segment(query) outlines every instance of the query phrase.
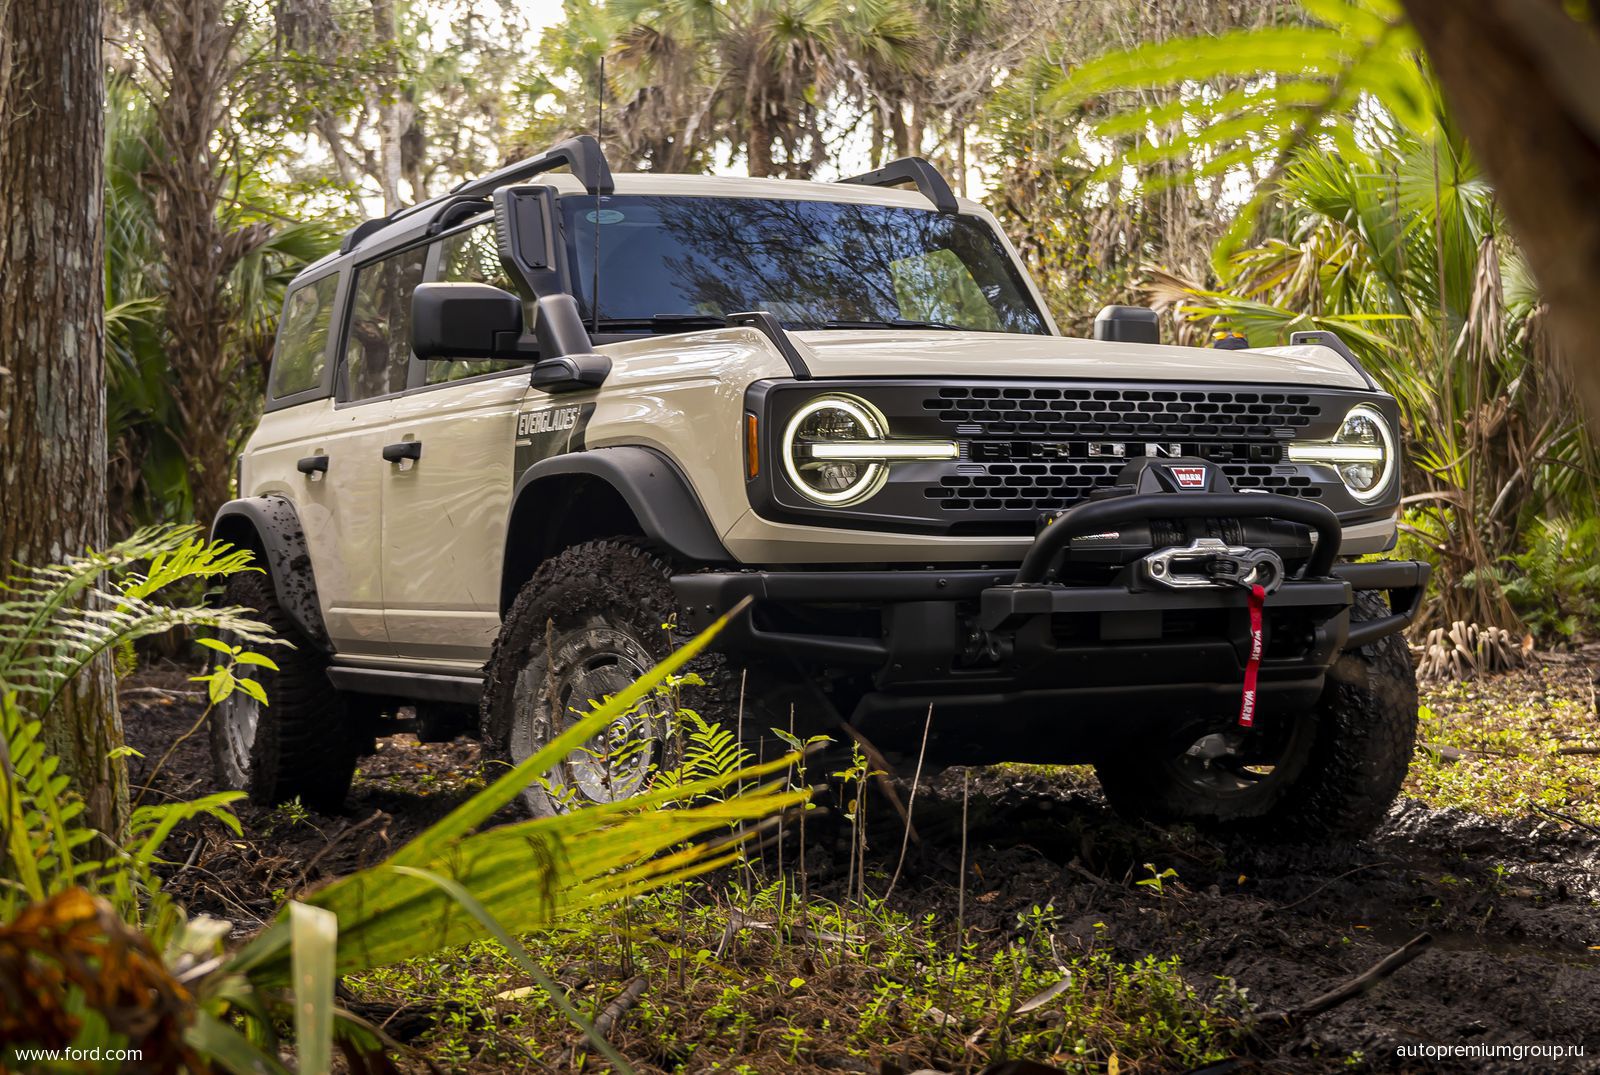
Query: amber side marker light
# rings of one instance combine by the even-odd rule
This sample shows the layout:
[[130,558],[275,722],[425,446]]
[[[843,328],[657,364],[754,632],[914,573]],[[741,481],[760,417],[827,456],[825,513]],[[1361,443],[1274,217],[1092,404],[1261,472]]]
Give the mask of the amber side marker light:
[[748,412],[745,416],[745,451],[747,480],[752,480],[758,477],[760,469],[758,423],[757,416]]

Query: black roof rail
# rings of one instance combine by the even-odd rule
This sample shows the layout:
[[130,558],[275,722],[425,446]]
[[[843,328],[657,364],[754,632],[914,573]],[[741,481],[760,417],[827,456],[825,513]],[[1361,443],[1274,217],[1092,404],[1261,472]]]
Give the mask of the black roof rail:
[[499,169],[477,179],[464,181],[447,193],[398,210],[388,216],[367,220],[348,233],[341,244],[340,253],[348,253],[364,238],[390,223],[432,208],[447,211],[464,199],[485,198],[499,187],[564,167],[569,168],[592,196],[614,193],[614,182],[601,146],[593,136],[585,134],[561,142],[537,155]]
[[918,190],[931,201],[939,212],[953,214],[959,211],[957,199],[945,178],[926,159],[919,157],[907,157],[895,160],[876,170],[845,178],[840,182],[887,187],[914,183]]
[[599,142],[592,136],[585,134],[564,141],[535,156],[502,168],[476,180],[465,181],[451,191],[451,195],[486,196],[501,186],[565,166],[578,178],[590,195],[599,195],[614,193],[614,184],[609,166]]

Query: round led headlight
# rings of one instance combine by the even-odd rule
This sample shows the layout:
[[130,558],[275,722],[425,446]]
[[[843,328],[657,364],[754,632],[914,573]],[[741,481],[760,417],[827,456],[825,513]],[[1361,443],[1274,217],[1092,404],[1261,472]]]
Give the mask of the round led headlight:
[[1396,452],[1393,434],[1387,421],[1375,406],[1360,403],[1347,413],[1338,432],[1331,440],[1315,444],[1290,445],[1287,456],[1291,461],[1320,463],[1332,465],[1353,497],[1364,503],[1375,501],[1389,489],[1396,470]]
[[782,454],[786,473],[797,490],[822,505],[841,506],[857,503],[875,494],[887,478],[886,460],[873,457],[872,446],[885,442],[888,424],[880,412],[864,400],[847,395],[831,395],[815,398],[800,408],[790,420],[783,435]]

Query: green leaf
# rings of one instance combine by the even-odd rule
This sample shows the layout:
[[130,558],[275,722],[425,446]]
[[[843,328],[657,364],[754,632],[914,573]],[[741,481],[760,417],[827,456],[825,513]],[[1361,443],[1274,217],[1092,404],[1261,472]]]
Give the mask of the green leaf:
[[289,905],[294,1022],[300,1075],[331,1075],[335,971],[338,918],[331,912],[296,901]]
[[289,1070],[272,1054],[256,1046],[238,1031],[224,1023],[209,1012],[202,1009],[195,1013],[194,1021],[184,1033],[184,1040],[202,1054],[236,1075],[290,1075]]
[[235,653],[235,647],[229,645],[217,639],[205,637],[199,637],[195,639],[196,644],[230,656]]
[[564,990],[550,978],[528,952],[470,892],[458,883],[431,871],[405,866],[393,866],[395,872],[416,876],[442,889],[471,913],[530,977],[546,991],[555,1005],[579,1028],[602,1055],[623,1075],[635,1075],[634,1070],[617,1051],[571,1003]]
[[223,701],[232,693],[236,682],[232,672],[225,668],[221,668],[206,678],[208,686],[208,699],[214,705]]
[[272,660],[264,655],[251,652],[239,652],[235,658],[235,663],[240,665],[259,666],[275,671],[280,671],[279,666]]
[[247,678],[236,678],[233,685],[265,707],[268,703],[267,695],[264,689],[258,681]]

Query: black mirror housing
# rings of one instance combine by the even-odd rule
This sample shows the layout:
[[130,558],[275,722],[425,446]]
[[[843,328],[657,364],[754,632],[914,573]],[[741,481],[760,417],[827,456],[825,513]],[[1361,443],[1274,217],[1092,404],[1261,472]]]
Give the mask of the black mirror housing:
[[424,360],[495,359],[533,358],[519,342],[523,332],[523,302],[517,296],[487,284],[459,282],[418,284],[412,295],[411,335],[413,351]]
[[531,384],[548,392],[558,393],[596,387],[603,383],[611,369],[610,359],[593,352],[593,345],[574,298],[567,294],[553,294],[537,299],[535,334],[543,359],[534,366]]

